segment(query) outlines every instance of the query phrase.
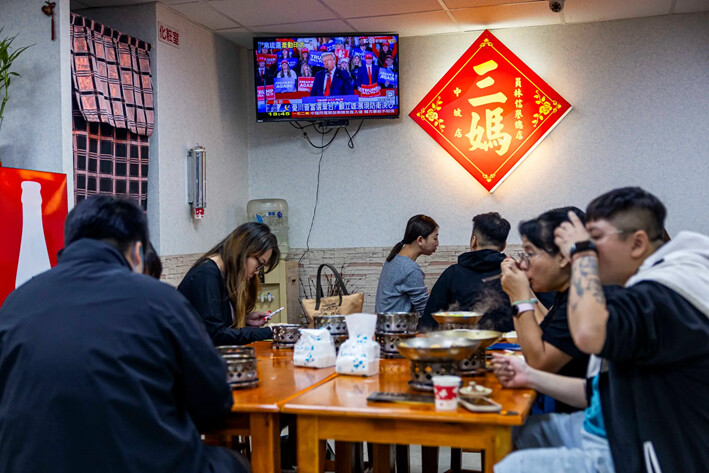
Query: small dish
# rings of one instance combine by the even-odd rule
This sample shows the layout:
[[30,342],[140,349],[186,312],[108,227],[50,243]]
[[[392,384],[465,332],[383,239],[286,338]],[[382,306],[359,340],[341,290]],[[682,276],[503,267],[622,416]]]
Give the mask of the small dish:
[[475,399],[488,396],[492,393],[492,389],[481,385],[479,385],[474,382],[470,382],[467,386],[460,388],[459,393],[460,397],[467,399]]

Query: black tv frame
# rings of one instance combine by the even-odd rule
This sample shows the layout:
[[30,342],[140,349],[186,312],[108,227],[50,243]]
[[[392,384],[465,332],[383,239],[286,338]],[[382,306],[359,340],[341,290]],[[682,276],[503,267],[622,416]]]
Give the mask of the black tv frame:
[[[316,118],[312,118],[274,117],[266,119],[258,119],[258,96],[256,93],[256,84],[254,83],[250,92],[254,94],[253,98],[255,107],[256,123],[289,122],[302,122],[319,123],[325,128],[331,128],[349,126],[349,120],[366,120],[377,119],[384,120],[401,118],[401,81],[399,80],[397,95],[398,102],[396,115],[380,116],[336,116]],[[252,36],[252,48],[251,52],[253,55],[250,60],[251,66],[250,70],[251,78],[255,79],[255,57],[259,40],[277,37],[287,38],[294,37],[348,37],[371,36],[395,36],[397,41],[397,46],[400,42],[400,34],[391,32],[380,32],[372,33],[368,32],[348,33],[337,33],[261,33],[257,36]],[[400,54],[400,49],[397,47],[397,56],[399,59],[399,66],[401,65]]]

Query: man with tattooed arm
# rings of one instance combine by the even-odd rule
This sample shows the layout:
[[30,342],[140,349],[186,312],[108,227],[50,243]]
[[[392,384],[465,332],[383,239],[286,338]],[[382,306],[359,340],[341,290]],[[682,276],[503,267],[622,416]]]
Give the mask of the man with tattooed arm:
[[[709,450],[706,443],[709,430],[709,237],[694,232],[681,232],[672,241],[664,243],[662,238],[666,211],[664,205],[653,195],[635,186],[611,191],[593,200],[587,208],[585,227],[574,213],[569,213],[569,221],[555,229],[555,242],[563,254],[572,261],[572,278],[569,293],[568,322],[575,343],[581,351],[603,357],[607,371],[598,379],[603,415],[616,472],[629,473],[652,472],[703,472],[709,464]],[[606,301],[601,285],[618,284],[626,286]]]

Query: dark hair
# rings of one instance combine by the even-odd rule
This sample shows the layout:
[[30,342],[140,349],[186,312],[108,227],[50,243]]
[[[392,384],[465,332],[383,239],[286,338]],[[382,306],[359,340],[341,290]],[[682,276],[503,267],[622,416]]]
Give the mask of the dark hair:
[[651,241],[662,240],[665,233],[664,222],[666,215],[666,209],[662,202],[652,194],[639,187],[625,187],[610,191],[592,200],[587,207],[587,219],[590,221],[602,219],[612,221],[620,216],[624,220],[621,225],[633,227],[624,230],[644,230]]
[[280,253],[276,236],[270,232],[270,228],[266,224],[255,222],[249,222],[239,226],[229,235],[199,258],[192,267],[196,267],[211,256],[219,255],[224,263],[224,276],[231,301],[235,310],[234,327],[244,327],[246,314],[252,311],[255,306],[256,298],[259,288],[259,278],[255,277],[250,279],[246,276],[247,259],[251,256],[255,257],[272,249],[272,254],[264,268],[265,273],[272,271],[277,265],[280,257]]
[[422,214],[417,214],[408,220],[403,240],[396,244],[392,249],[386,260],[388,262],[390,261],[400,252],[404,245],[414,242],[419,236],[426,238],[438,228],[437,223],[432,218]]
[[510,223],[497,212],[491,212],[477,215],[472,219],[473,223],[473,228],[472,235],[477,236],[482,246],[493,246],[501,251],[505,247],[507,238],[511,227]]
[[579,217],[582,222],[585,222],[586,217],[583,211],[576,207],[570,206],[550,210],[541,214],[537,218],[521,222],[518,228],[520,235],[524,237],[537,247],[551,255],[555,255],[559,253],[559,248],[554,242],[554,230],[564,222],[569,222],[568,212],[572,211]]
[[155,250],[151,242],[149,241],[145,249],[143,259],[144,268],[143,269],[143,273],[157,279],[160,279],[162,272],[163,267],[159,256]]
[[127,251],[134,242],[141,242],[146,248],[148,241],[148,233],[146,216],[142,208],[136,203],[130,200],[122,199],[107,195],[96,195],[88,198],[78,203],[69,213],[65,222],[64,235],[65,247],[78,240],[84,238],[100,240],[107,242],[122,252]]

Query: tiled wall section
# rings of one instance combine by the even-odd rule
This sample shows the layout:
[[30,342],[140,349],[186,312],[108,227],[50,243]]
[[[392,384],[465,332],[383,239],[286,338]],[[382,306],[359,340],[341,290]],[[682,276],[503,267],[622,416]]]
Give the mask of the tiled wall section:
[[[315,279],[319,263],[331,263],[342,275],[349,292],[364,292],[364,312],[373,312],[378,281],[382,265],[391,248],[375,247],[360,248],[310,249],[300,262],[301,297],[315,297]],[[450,265],[455,263],[459,254],[468,250],[467,246],[441,246],[432,256],[423,256],[417,259],[425,275],[425,284],[430,289],[444,270]],[[188,254],[163,257],[163,280],[176,287],[200,254]],[[304,249],[290,249],[288,260],[298,261],[303,254]],[[510,245],[506,252],[512,255],[521,250],[520,245]],[[328,270],[324,270],[322,274],[330,274]]]

